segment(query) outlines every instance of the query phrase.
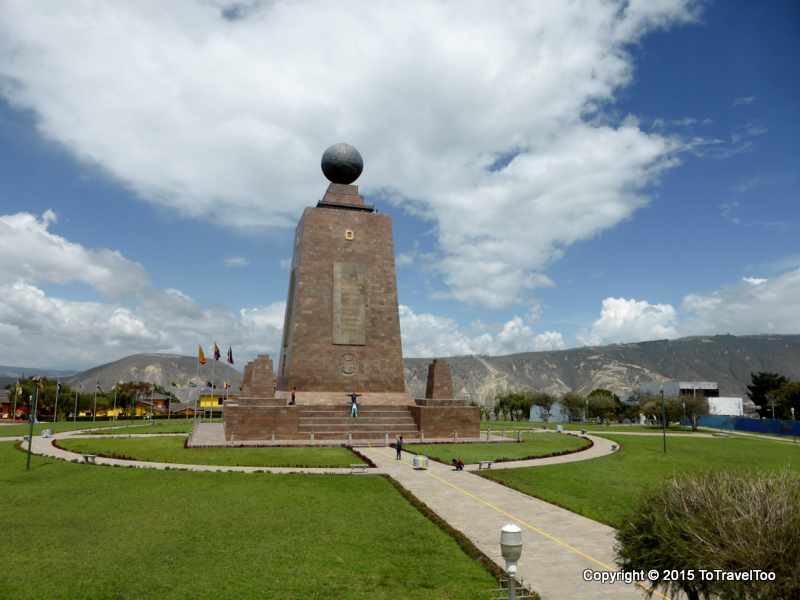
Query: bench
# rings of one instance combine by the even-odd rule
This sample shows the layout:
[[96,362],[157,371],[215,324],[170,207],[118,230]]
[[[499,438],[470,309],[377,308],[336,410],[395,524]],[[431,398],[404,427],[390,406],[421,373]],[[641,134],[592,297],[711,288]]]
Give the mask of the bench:
[[367,471],[368,465],[363,463],[358,463],[360,464],[350,464],[351,474],[362,473],[366,473]]
[[96,459],[96,455],[92,454],[83,454],[82,456],[85,464],[96,464],[95,459]]
[[494,461],[490,460],[484,460],[479,462],[479,470],[487,469],[491,469],[493,464],[494,464]]

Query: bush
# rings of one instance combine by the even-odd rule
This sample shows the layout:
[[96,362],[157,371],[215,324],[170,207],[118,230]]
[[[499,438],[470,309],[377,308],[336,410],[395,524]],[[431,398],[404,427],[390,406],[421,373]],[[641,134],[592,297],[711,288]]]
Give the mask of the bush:
[[[634,512],[617,533],[617,562],[623,570],[693,570],[697,575],[694,581],[660,581],[653,583],[668,595],[682,592],[692,599],[718,598],[722,600],[786,600],[800,598],[800,476],[787,471],[780,473],[737,473],[719,472],[673,478],[643,496]],[[700,581],[699,570],[748,571],[756,569],[775,573],[774,581]]]

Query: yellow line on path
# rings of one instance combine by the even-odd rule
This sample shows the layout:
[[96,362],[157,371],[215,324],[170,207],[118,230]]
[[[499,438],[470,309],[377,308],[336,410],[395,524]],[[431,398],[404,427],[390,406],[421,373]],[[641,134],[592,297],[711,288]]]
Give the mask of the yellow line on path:
[[[617,571],[615,567],[593,557],[554,536],[511,513],[510,513],[488,501],[428,471],[428,474],[435,479],[456,490],[478,502],[487,506],[497,512],[521,524],[532,531],[544,537],[579,556],[599,566],[608,571]],[[651,590],[655,595],[665,600],[671,600],[669,597],[655,590]],[[638,582],[634,584],[646,591],[650,592],[651,588]]]

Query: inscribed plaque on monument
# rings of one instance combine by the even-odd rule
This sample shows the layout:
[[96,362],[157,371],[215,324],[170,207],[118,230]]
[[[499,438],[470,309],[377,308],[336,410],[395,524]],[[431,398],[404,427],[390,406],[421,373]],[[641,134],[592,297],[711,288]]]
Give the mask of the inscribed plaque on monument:
[[333,343],[339,345],[365,345],[366,341],[367,276],[367,266],[363,264],[342,262],[335,262],[333,273]]

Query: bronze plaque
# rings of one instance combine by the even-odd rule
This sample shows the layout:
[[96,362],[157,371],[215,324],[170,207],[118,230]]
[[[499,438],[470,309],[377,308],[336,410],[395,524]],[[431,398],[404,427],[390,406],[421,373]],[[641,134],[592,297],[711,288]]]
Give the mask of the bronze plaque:
[[333,274],[333,343],[339,345],[366,345],[367,274],[367,266],[359,263],[335,262]]

